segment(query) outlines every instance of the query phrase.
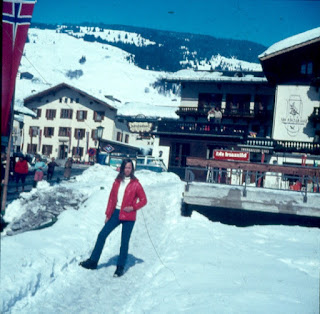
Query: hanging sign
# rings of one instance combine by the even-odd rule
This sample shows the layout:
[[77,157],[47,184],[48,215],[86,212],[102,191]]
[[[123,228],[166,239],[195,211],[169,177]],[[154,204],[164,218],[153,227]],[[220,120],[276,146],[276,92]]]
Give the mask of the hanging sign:
[[135,133],[147,133],[152,131],[153,127],[153,123],[147,122],[129,122],[128,125],[130,132]]
[[114,147],[112,147],[109,143],[108,145],[102,148],[102,149],[108,153],[112,153],[110,152],[114,151]]

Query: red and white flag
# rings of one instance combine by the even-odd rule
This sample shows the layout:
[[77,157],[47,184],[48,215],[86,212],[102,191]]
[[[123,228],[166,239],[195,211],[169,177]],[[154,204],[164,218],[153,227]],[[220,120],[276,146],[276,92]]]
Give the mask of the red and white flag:
[[1,136],[9,136],[10,128],[11,103],[13,95],[16,77],[27,36],[28,30],[30,24],[35,3],[35,0],[3,0],[2,9],[2,84],[1,107]]

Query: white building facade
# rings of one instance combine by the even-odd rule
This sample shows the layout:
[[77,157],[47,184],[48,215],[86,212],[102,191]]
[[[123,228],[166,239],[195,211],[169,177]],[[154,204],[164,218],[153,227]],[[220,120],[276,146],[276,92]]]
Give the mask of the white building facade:
[[130,133],[126,125],[117,121],[116,120],[117,109],[108,103],[100,100],[78,89],[64,83],[56,86],[29,97],[24,100],[24,106],[34,111],[38,117],[24,117],[23,142],[22,149],[23,153],[46,155],[46,156],[61,159],[72,157],[77,160],[87,162],[94,157],[89,155],[89,148],[98,149],[98,140],[96,134],[97,127],[101,126],[104,128],[102,139],[122,142],[128,144],[134,141],[134,135]]

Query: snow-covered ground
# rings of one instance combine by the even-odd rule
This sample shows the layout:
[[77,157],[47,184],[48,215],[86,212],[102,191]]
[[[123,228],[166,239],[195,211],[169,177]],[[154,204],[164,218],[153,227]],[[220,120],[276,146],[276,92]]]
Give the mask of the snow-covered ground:
[[63,194],[75,200],[76,206],[68,203],[55,224],[49,228],[21,233],[13,236],[1,235],[1,313],[181,313],[319,313],[320,229],[294,226],[256,226],[241,228],[210,221],[196,212],[189,218],[180,216],[180,205],[184,184],[175,174],[140,171],[136,174],[146,191],[148,203],[138,214],[131,240],[126,270],[123,277],[113,278],[120,242],[120,228],[115,230],[108,238],[97,270],[91,271],[79,267],[78,263],[90,255],[98,233],[103,226],[108,195],[113,181],[117,173],[108,166],[95,165],[73,180],[51,187],[44,181],[32,192],[22,194],[23,199],[17,200],[8,206],[5,218],[12,222],[28,210],[33,210],[35,214],[40,210],[46,210],[45,199],[50,197],[50,203],[58,206]]

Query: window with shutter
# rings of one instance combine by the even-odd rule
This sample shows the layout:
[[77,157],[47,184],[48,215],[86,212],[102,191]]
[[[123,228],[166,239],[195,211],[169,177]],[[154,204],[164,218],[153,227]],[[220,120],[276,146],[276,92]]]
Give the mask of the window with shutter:
[[47,109],[46,112],[46,116],[47,120],[53,120],[55,118],[56,114],[56,110],[54,109]]
[[104,118],[104,112],[102,111],[95,111],[94,114],[94,120],[95,122],[99,122],[103,120]]

